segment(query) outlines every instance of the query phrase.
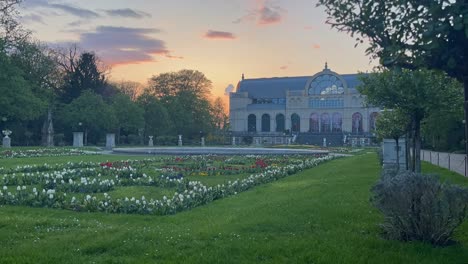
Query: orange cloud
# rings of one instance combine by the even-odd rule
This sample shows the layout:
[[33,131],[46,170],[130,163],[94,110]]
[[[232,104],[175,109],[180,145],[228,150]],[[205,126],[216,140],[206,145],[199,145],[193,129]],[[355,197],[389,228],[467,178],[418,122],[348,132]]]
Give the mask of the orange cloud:
[[314,44],[311,46],[315,49],[319,49],[322,47],[318,44]]
[[230,40],[238,38],[232,33],[230,32],[212,30],[208,30],[203,36],[204,38],[209,39],[219,39]]
[[250,10],[247,14],[233,21],[233,23],[240,23],[245,21],[250,22],[256,22],[256,24],[261,26],[275,24],[279,23],[283,20],[283,16],[286,11],[282,8],[278,6],[273,5],[270,1],[266,0],[257,0],[257,6],[254,10]]
[[288,69],[288,66],[286,65],[280,67],[281,70],[285,70]]

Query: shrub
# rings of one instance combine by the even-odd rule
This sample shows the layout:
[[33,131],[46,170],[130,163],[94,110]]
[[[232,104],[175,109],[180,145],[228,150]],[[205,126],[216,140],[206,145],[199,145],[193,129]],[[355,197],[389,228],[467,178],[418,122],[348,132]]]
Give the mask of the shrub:
[[454,185],[440,182],[438,177],[434,175],[425,175],[406,172],[395,175],[390,171],[386,171],[379,182],[372,188],[373,194],[371,200],[376,207],[385,215],[385,221],[382,226],[385,235],[390,239],[396,239],[406,241],[421,241],[428,242],[434,245],[447,245],[451,240],[454,231],[466,218],[468,214],[468,189]]

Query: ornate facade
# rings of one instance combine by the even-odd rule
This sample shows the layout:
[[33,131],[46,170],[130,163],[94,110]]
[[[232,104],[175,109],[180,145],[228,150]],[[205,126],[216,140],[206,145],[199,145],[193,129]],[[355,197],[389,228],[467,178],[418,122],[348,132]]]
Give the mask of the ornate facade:
[[252,137],[255,143],[285,143],[291,140],[304,144],[327,145],[366,145],[374,135],[375,122],[380,110],[374,107],[366,107],[363,103],[363,98],[355,87],[360,83],[356,74],[346,74],[340,75],[332,71],[326,65],[324,70],[312,76],[250,79],[243,79],[238,83],[236,91],[230,94],[230,123],[233,136],[240,140],[247,137]]

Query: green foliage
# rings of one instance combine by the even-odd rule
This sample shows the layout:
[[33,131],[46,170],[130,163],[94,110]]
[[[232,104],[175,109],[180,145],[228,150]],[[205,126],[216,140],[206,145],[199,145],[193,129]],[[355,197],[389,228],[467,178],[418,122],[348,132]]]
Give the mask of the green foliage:
[[421,241],[441,246],[449,244],[453,238],[453,234],[456,228],[465,220],[468,215],[468,189],[446,183],[441,183],[438,177],[430,175],[425,175],[408,172],[401,173],[393,176],[396,171],[384,171],[382,178],[372,189],[373,193],[372,200],[374,204],[385,216],[385,221],[382,227],[387,237],[391,239],[396,239],[406,241]]
[[[455,80],[442,73],[423,69],[419,70],[393,69],[395,70],[385,70],[361,76],[362,84],[359,85],[358,90],[365,95],[367,103],[380,106],[384,108],[397,110],[401,115],[405,115],[410,121],[413,141],[413,148],[415,152],[412,171],[420,171],[420,159],[419,155],[421,144],[421,138],[420,133],[421,121],[432,113],[436,113],[448,109],[452,109],[457,103],[461,94],[461,85]],[[404,125],[400,123],[399,126]]]
[[6,117],[9,120],[16,120],[23,121],[37,119],[45,110],[45,102],[36,96],[33,91],[33,83],[29,82],[25,78],[25,74],[22,69],[15,65],[12,59],[6,53],[2,47],[6,43],[0,38],[0,118]]
[[63,58],[64,62],[62,62],[64,73],[64,84],[62,94],[62,102],[69,103],[80,96],[84,90],[90,90],[97,94],[107,97],[113,94],[107,82],[104,69],[102,69],[101,63],[95,54],[91,52],[83,52],[77,58],[76,55],[76,47],[75,50],[70,49],[70,54],[74,55]]
[[182,70],[177,72],[165,73],[152,77],[149,84],[148,93],[158,98],[167,110],[173,125],[173,133],[181,134],[186,138],[195,138],[199,137],[199,132],[202,131],[206,134],[214,129],[215,125],[214,119],[216,114],[212,114],[212,105],[208,99],[211,87],[211,81],[207,79],[205,75],[199,71],[189,70]]
[[407,116],[396,110],[394,111],[390,111],[386,110],[379,116],[376,122],[376,126],[377,128],[376,132],[379,139],[389,138],[397,140],[406,133],[408,126],[409,121]]
[[133,132],[137,132],[138,129],[144,127],[144,113],[142,108],[137,104],[130,99],[130,97],[124,94],[115,94],[111,99],[111,104],[112,110],[116,118],[116,124],[118,131],[119,136],[121,131],[127,134]]
[[165,135],[170,133],[173,128],[173,124],[170,118],[168,111],[158,98],[153,96],[148,93],[144,93],[137,98],[137,103],[143,111],[144,125],[144,129],[145,137],[152,136]]
[[363,43],[365,39],[370,45],[367,49],[367,53],[379,58],[383,66],[398,66],[408,68],[426,67],[443,71],[462,82],[467,82],[466,78],[468,71],[466,47],[468,43],[468,5],[463,1],[406,1],[392,0],[388,1],[348,0],[339,1],[333,0],[320,0],[318,4],[324,6],[328,15],[328,23],[339,30],[347,32],[356,38],[357,43]]
[[[64,106],[64,107],[60,114],[60,118],[64,124],[75,130],[88,131],[95,135],[101,135],[107,132],[108,133],[116,128],[117,120],[112,108],[103,101],[102,97],[88,90],[83,92],[81,96],[74,100],[69,104]],[[97,138],[95,138],[96,143]]]

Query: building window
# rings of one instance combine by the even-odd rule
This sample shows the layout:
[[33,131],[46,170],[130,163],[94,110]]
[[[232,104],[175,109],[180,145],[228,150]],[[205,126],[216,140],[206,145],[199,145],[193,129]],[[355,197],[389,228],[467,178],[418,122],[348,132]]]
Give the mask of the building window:
[[369,127],[369,131],[371,131],[371,132],[376,130],[376,121],[378,117],[379,114],[376,112],[372,112],[370,115]]
[[328,113],[323,113],[321,116],[321,132],[324,133],[330,133],[330,117]]
[[352,133],[358,134],[363,132],[363,121],[362,114],[358,112],[357,112],[352,115]]
[[256,116],[254,114],[250,114],[248,117],[248,132],[256,132]]
[[300,132],[300,118],[298,114],[295,113],[291,115],[291,131],[294,132]]
[[332,132],[342,132],[342,115],[339,113],[333,113],[332,120]]
[[276,132],[284,132],[285,130],[285,118],[283,114],[277,114],[276,117]]
[[343,108],[344,106],[344,102],[342,98],[311,98],[309,102],[309,106],[312,108],[318,109],[327,108]]
[[318,133],[319,131],[319,117],[317,113],[312,113],[310,116],[310,126],[309,131],[314,133]]
[[333,75],[329,74],[324,74],[317,77],[313,80],[312,81],[308,90],[308,94],[311,95],[315,94],[316,95],[323,94],[321,95],[330,94],[343,94],[344,92],[344,86],[340,79]]
[[270,132],[270,115],[266,114],[263,114],[262,117],[262,127],[261,131],[264,132]]

